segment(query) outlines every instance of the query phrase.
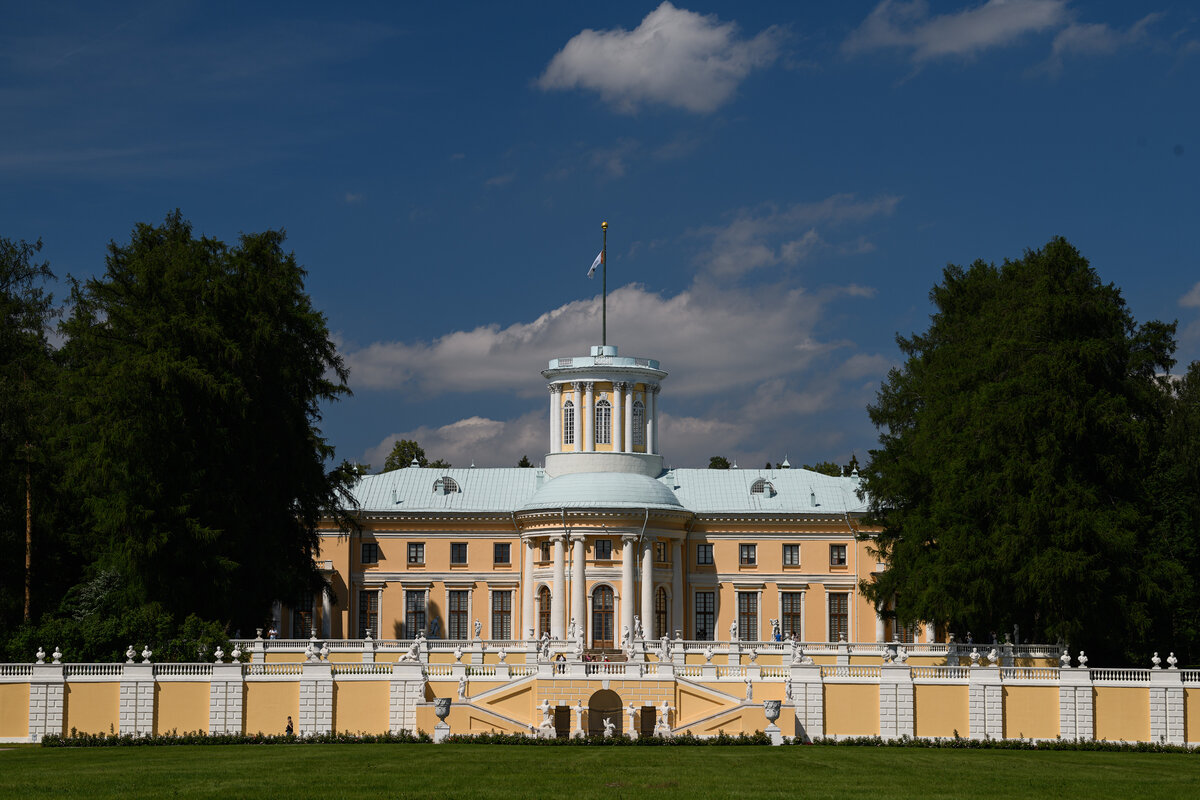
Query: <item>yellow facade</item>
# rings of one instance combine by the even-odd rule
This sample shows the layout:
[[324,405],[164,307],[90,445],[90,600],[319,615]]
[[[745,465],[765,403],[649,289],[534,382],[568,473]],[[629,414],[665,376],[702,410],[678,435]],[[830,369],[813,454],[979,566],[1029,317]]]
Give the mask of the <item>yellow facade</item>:
[[245,687],[244,709],[245,729],[246,733],[282,734],[286,732],[287,719],[290,715],[294,724],[299,715],[299,681],[262,681],[260,682],[248,682]]
[[1004,738],[1045,739],[1054,739],[1060,735],[1059,707],[1059,691],[1057,687],[1027,686],[1005,686],[1004,691]]
[[209,685],[204,682],[158,682],[155,687],[155,716],[154,733],[161,734],[196,732],[208,733],[209,723]]
[[28,712],[30,691],[28,683],[13,683],[9,684],[0,684],[0,740],[23,738],[28,735],[28,726],[29,716]]
[[385,681],[334,681],[334,730],[338,732],[374,734],[385,733],[389,730],[389,683]]
[[914,690],[914,736],[926,738],[950,738],[956,735],[966,738],[969,734],[969,720],[968,687],[959,685],[915,685]]
[[120,684],[113,682],[95,683],[89,682],[67,683],[64,692],[64,705],[65,713],[64,728],[67,733],[73,730],[83,733],[95,734],[120,733],[119,714]]
[[1148,741],[1150,728],[1149,723],[1149,690],[1141,687],[1104,687],[1094,688],[1095,739],[1126,741]]
[[827,684],[824,688],[824,714],[826,734],[832,736],[875,736],[880,734],[879,713],[879,689],[877,685],[869,684]]

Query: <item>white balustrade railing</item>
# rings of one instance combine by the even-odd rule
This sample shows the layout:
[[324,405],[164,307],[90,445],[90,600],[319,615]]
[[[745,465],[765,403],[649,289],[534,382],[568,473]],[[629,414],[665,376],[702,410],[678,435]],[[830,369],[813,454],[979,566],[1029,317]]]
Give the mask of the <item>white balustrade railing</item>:
[[86,664],[64,664],[64,674],[68,677],[119,677],[123,675],[124,669],[124,664],[118,663],[112,664],[94,663]]
[[911,666],[911,676],[914,681],[919,680],[965,680],[969,678],[969,668],[958,666]]
[[426,673],[429,677],[450,677],[453,673],[453,666],[449,664],[430,664],[425,667]]
[[745,667],[736,665],[718,665],[716,669],[716,674],[718,678],[741,678],[745,676],[746,672]]
[[684,665],[676,668],[676,676],[687,678],[698,678],[702,676],[702,667],[699,665]]
[[624,662],[589,662],[585,664],[585,674],[590,675],[625,675],[627,664]]
[[1200,683],[1200,670],[1182,670],[1181,673],[1182,681],[1185,683]]
[[0,664],[0,677],[17,677],[32,676],[33,672],[33,664]]
[[213,665],[205,663],[162,663],[154,665],[153,673],[156,677],[161,676],[207,676],[213,674]]
[[821,667],[821,678],[866,678],[877,679],[881,677],[881,670],[880,666],[862,665],[826,665]]
[[243,675],[248,676],[278,676],[303,675],[303,663],[271,663],[269,664],[248,664],[243,666]]
[[1148,683],[1150,679],[1151,669],[1106,668],[1104,669],[1090,669],[1091,680],[1095,682],[1125,682]]
[[1048,667],[1000,667],[1001,679],[1005,681],[1023,680],[1052,681],[1059,680],[1059,669]]
[[361,664],[335,663],[331,666],[333,675],[390,675],[392,671],[392,665],[389,663],[365,663]]

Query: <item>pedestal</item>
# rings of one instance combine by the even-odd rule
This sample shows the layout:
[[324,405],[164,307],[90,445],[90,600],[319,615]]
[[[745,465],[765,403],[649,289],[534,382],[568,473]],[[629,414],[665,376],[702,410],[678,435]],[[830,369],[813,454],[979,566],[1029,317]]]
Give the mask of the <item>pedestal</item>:
[[434,726],[433,741],[436,744],[444,742],[449,735],[451,730],[449,724],[443,721],[438,723]]

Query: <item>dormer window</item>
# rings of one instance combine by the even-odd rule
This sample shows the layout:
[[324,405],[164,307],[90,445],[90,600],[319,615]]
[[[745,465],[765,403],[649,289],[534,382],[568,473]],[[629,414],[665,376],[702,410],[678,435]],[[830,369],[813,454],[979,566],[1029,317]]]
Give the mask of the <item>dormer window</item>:
[[776,495],[776,490],[772,483],[761,477],[751,485],[750,492],[753,494],[763,494],[768,497],[772,497]]
[[436,493],[448,494],[461,492],[459,485],[454,479],[448,476],[443,476],[435,481],[433,485],[433,492]]

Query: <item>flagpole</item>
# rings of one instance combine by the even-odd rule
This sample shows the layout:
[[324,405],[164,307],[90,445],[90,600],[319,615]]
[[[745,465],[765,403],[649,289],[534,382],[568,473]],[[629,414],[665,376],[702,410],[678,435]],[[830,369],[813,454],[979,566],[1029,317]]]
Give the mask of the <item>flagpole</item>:
[[608,225],[607,221],[602,221],[603,239],[601,258],[602,270],[602,346],[606,345],[606,286],[607,266],[606,251],[607,229]]

